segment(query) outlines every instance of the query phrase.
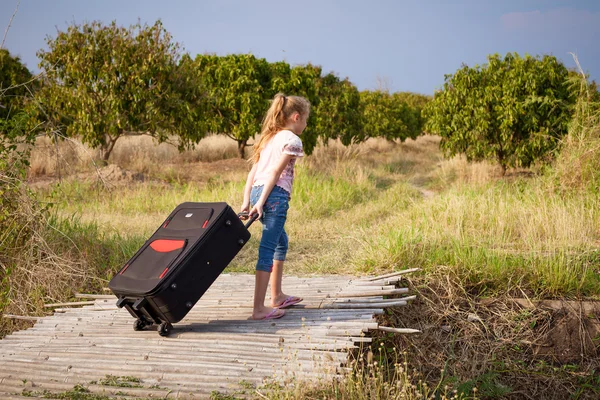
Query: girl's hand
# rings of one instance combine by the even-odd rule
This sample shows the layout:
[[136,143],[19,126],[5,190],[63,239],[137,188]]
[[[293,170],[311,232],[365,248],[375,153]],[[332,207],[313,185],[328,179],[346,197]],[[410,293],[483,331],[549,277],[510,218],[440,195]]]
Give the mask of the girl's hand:
[[258,219],[262,218],[263,212],[263,205],[257,202],[251,210],[250,209],[249,216],[255,215],[253,214],[258,214]]
[[250,208],[248,203],[244,203],[241,208],[240,213],[241,214],[247,214],[245,215],[240,216],[240,219],[245,220],[246,220],[250,217],[248,215],[249,208]]

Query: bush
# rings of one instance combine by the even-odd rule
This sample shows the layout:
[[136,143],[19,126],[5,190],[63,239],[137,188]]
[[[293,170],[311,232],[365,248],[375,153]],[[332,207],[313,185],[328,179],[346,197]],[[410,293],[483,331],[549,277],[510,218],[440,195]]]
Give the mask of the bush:
[[488,56],[488,64],[471,68],[465,65],[453,75],[447,75],[443,88],[424,109],[424,115],[427,119],[426,131],[442,136],[441,148],[448,157],[463,153],[469,161],[493,160],[498,162],[504,171],[512,167],[527,167],[536,162],[549,160],[557,149],[561,139],[566,135],[575,98],[568,86],[568,69],[554,57],[548,55],[541,58],[508,53],[503,59],[496,55]]

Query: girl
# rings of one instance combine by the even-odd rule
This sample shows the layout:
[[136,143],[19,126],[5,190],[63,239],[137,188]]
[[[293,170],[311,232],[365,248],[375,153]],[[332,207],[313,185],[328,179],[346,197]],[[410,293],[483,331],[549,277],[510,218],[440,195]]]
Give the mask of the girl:
[[[257,214],[263,225],[262,238],[260,243],[258,261],[256,267],[255,289],[252,319],[273,319],[282,317],[285,313],[284,308],[299,303],[303,299],[293,296],[288,296],[282,292],[282,282],[283,266],[288,247],[288,238],[284,228],[291,194],[296,158],[304,155],[300,138],[298,137],[306,127],[311,104],[303,97],[276,94],[264,118],[260,139],[254,147],[254,153],[252,158],[253,166],[248,176],[244,191],[244,198],[241,211],[251,216]],[[271,282],[271,307],[265,307],[264,302],[269,279]]]

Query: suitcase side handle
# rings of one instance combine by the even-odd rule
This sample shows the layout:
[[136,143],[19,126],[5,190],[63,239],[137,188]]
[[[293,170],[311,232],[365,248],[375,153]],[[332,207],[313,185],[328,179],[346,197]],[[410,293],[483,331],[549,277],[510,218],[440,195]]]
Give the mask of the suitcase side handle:
[[250,218],[248,212],[240,212],[239,214],[238,212],[238,217],[240,217],[240,219],[245,220],[249,218],[248,222],[244,226],[248,229],[257,218],[258,220],[258,214],[253,214]]

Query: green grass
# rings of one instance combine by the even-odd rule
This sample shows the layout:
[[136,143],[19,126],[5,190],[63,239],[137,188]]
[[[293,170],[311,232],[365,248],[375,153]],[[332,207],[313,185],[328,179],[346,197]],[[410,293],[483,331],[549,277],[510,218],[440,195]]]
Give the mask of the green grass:
[[67,259],[78,259],[85,262],[91,275],[99,279],[94,286],[85,289],[99,290],[111,279],[113,274],[140,248],[147,238],[141,235],[122,235],[116,230],[106,230],[94,221],[82,222],[76,213],[69,217],[63,217],[55,215],[49,219],[49,228],[46,234],[47,240],[53,243],[53,249]]
[[597,269],[599,259],[598,240],[600,221],[599,199],[591,197],[565,197],[544,188],[541,177],[524,181],[491,183],[480,187],[458,186],[429,200],[395,212],[395,217],[380,225],[374,234],[364,238],[363,250],[355,261],[356,268],[366,273],[374,273],[388,270],[416,266],[431,270],[440,265],[445,265],[468,286],[476,286],[482,291],[497,294],[518,288],[526,290],[537,296],[597,296],[600,291],[600,276]]
[[[393,153],[376,164],[358,159],[332,161],[326,168],[299,164],[286,230],[291,240],[287,270],[298,274],[325,273],[375,274],[401,268],[422,267],[426,272],[444,264],[463,283],[479,293],[490,295],[523,290],[534,296],[595,297],[600,291],[600,275],[595,267],[600,259],[600,211],[598,196],[562,194],[549,188],[548,181],[541,177],[493,180],[479,186],[463,182],[455,176],[431,199],[424,198],[409,180],[439,185],[439,177],[432,173],[431,158],[421,160],[421,175],[415,177],[419,158],[402,164]],[[237,181],[172,184],[139,184],[100,191],[92,184],[64,183],[52,192],[42,192],[45,198],[56,202],[60,212],[55,220],[58,229],[73,240],[99,272],[106,271],[104,278],[125,262],[176,206],[185,201],[225,201],[237,209],[241,203],[245,174],[241,172]],[[261,229],[252,227],[253,238],[229,267],[228,272],[253,272]]]
[[[83,248],[91,264],[97,265],[97,270],[114,272],[116,266],[126,261],[125,255],[132,255],[145,240],[177,205],[186,201],[199,201],[203,202],[224,201],[237,209],[241,203],[245,176],[241,173],[238,182],[218,182],[177,184],[169,185],[143,184],[116,188],[110,191],[100,190],[92,183],[64,182],[59,187],[39,192],[45,201],[54,202],[58,211],[54,222],[59,230],[76,243],[76,248]],[[343,270],[341,263],[330,250],[339,240],[349,222],[352,230],[361,224],[369,226],[373,222],[367,211],[362,211],[375,198],[382,195],[398,200],[398,194],[379,190],[375,179],[365,173],[357,174],[347,165],[339,169],[339,175],[335,176],[301,167],[298,170],[288,222],[286,228],[295,241],[290,256],[291,269],[303,273]],[[254,268],[254,259],[260,238],[260,228],[252,227],[253,238],[248,245],[229,267],[229,272],[252,272]],[[339,217],[351,210],[360,210],[355,216]],[[98,252],[108,252],[110,257],[98,257]],[[312,265],[318,259],[322,267]],[[386,212],[380,209],[376,215]]]

